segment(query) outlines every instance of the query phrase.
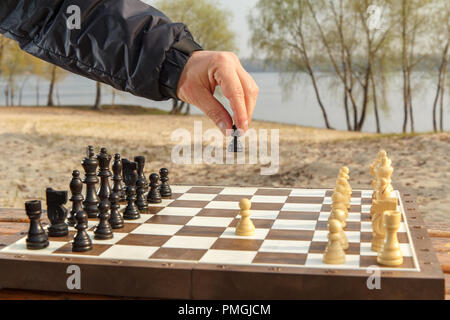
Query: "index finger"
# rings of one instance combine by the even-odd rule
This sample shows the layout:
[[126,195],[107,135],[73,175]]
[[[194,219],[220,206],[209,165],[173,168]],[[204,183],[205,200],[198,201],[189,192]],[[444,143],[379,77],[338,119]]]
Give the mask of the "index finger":
[[230,102],[231,107],[234,113],[236,124],[237,127],[245,132],[248,128],[248,116],[245,101],[245,97],[244,90],[242,86],[241,82],[235,70],[230,68],[223,68],[217,70],[214,75],[214,77],[217,83],[221,88],[224,95]]

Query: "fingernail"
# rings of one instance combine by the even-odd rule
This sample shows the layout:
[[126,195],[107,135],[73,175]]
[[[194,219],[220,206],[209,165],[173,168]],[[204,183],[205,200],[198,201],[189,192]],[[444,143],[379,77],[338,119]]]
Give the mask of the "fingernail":
[[248,120],[245,120],[243,124],[243,128],[242,128],[244,132],[246,132],[248,128]]
[[227,127],[226,122],[222,121],[218,123],[218,126],[220,130],[224,133],[226,132]]

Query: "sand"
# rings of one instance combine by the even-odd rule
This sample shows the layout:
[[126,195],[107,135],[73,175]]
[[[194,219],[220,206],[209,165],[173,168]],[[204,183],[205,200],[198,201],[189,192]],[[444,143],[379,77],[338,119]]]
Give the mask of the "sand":
[[[333,187],[340,167],[346,164],[350,169],[352,189],[370,188],[369,166],[380,148],[386,149],[393,162],[394,172],[392,179],[395,188],[409,190],[416,195],[420,209],[427,222],[449,221],[450,215],[450,133],[410,135],[380,135],[318,129],[256,121],[250,125],[257,133],[259,129],[279,130],[279,169],[277,173],[269,176],[260,174],[263,164],[175,164],[171,162],[171,151],[178,142],[170,140],[173,130],[183,128],[192,133],[194,129],[194,121],[200,121],[204,131],[215,127],[206,117],[198,116],[141,115],[129,115],[54,108],[2,108],[0,114],[0,207],[23,207],[25,199],[44,199],[46,186],[67,191],[73,169],[82,170],[81,163],[87,145],[95,145],[97,152],[102,145],[111,153],[121,153],[123,157],[131,158],[137,155],[143,155],[147,157],[146,173],[153,172],[164,166],[170,169],[171,184],[257,186],[285,186],[327,188]],[[203,141],[203,148],[208,145],[209,141]]]

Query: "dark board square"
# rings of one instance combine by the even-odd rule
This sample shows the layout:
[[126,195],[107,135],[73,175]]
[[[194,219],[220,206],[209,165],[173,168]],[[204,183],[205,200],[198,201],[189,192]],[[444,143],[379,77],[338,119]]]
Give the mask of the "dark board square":
[[371,213],[361,213],[361,221],[371,221],[370,214]]
[[288,196],[291,192],[291,190],[275,189],[258,189],[255,193],[255,195],[259,195],[276,196]]
[[[255,226],[255,228],[260,229],[270,229],[272,226],[274,222],[274,220],[268,219],[252,219],[253,222]],[[238,223],[240,220],[240,218],[237,218],[233,220],[229,226],[230,227],[236,227]]]
[[[361,232],[360,235],[360,242],[371,242],[372,240],[372,233],[370,232]],[[409,241],[408,236],[406,232],[399,232],[398,231],[397,236],[399,243],[409,243]]]
[[222,227],[214,227],[194,226],[185,226],[179,230],[176,234],[178,236],[195,236],[214,237],[218,237],[224,232],[226,228]]
[[176,200],[167,205],[169,206],[167,207],[178,207],[197,208],[204,208],[209,202],[210,201],[206,201],[188,200]]
[[[327,242],[317,242],[313,241],[312,243],[311,241],[310,247],[308,253],[312,253],[323,254],[325,251],[327,244]],[[360,253],[360,244],[358,243],[349,243],[349,247],[348,248],[345,252],[346,254],[359,255]]]
[[151,206],[153,205],[149,204],[149,208],[147,209],[145,213],[150,214],[156,214],[162,210],[164,208],[162,207],[153,207]]
[[251,210],[270,210],[272,211],[279,210],[283,207],[284,203],[265,203],[253,202],[251,205]]
[[129,234],[118,242],[117,243],[117,244],[122,245],[128,245],[149,246],[161,246],[170,239],[170,236],[155,235],[135,234]]
[[377,256],[360,256],[360,267],[368,267],[374,265],[375,265],[381,268],[381,269],[386,268],[415,268],[414,262],[412,258],[413,257],[403,257],[403,263],[402,265],[391,267],[393,266],[385,266],[378,264],[377,260]]
[[175,216],[159,215],[155,215],[146,221],[146,224],[159,224],[180,225],[186,225],[192,218],[193,217],[187,216]]
[[305,265],[307,254],[284,253],[258,252],[254,259],[252,263],[276,264],[286,264]]
[[299,220],[318,220],[320,213],[318,212],[310,212],[290,211],[280,211],[279,216],[278,214],[277,219]]
[[286,203],[302,203],[319,204],[323,203],[324,199],[324,197],[311,197],[293,196],[289,196],[286,201]]
[[226,209],[203,209],[195,216],[199,216],[218,217],[235,217],[238,215],[239,211],[240,210]]
[[[168,197],[168,199],[172,199],[173,200],[177,199],[182,195],[184,194],[182,193],[172,193],[171,197]],[[164,197],[165,199],[167,198],[165,197]]]
[[233,201],[238,202],[243,198],[248,198],[248,199],[252,197],[252,195],[225,195],[219,194],[212,200],[215,201]]
[[61,237],[48,237],[48,240],[51,242],[67,242],[72,241],[76,233],[76,231],[69,231],[68,235]]
[[308,241],[312,241],[314,233],[314,231],[312,230],[287,230],[275,229],[271,229],[266,237],[266,239],[275,240],[287,240]]
[[218,194],[225,188],[215,187],[192,187],[185,193],[191,193],[208,194]]
[[117,229],[113,229],[113,232],[116,233],[129,233],[133,231],[135,229],[141,225],[142,224],[136,223],[124,223],[124,227]]
[[356,198],[361,198],[362,196],[362,192],[360,191],[352,191],[352,193],[351,197]]
[[[347,221],[346,224],[346,228],[345,226],[344,231],[360,231],[361,229],[361,224],[360,222],[352,221]],[[318,221],[316,225],[316,229],[319,230],[328,230],[328,221]]]
[[349,211],[350,212],[355,213],[359,213],[357,212],[361,213],[362,207],[361,209],[361,205],[351,205]]
[[84,252],[73,252],[72,249],[72,245],[71,243],[67,243],[62,247],[53,252],[59,254],[73,254],[91,256],[98,256],[104,252],[108,249],[112,247],[112,245],[100,244],[93,244],[93,246],[92,250]]
[[163,259],[178,260],[182,260],[197,261],[201,259],[203,255],[207,252],[207,250],[199,249],[192,249],[170,248],[160,248],[149,257],[151,259]]
[[362,198],[361,200],[361,204],[364,205],[371,205],[372,203],[372,199],[370,198]]
[[236,239],[220,238],[216,240],[216,242],[212,245],[211,249],[229,250],[250,251],[256,251],[259,249],[263,242],[263,240],[245,239]]

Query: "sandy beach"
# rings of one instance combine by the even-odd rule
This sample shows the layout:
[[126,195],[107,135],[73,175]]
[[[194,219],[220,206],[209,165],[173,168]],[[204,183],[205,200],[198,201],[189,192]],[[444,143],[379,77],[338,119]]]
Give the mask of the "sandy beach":
[[[22,208],[25,200],[34,199],[45,199],[45,187],[68,190],[72,169],[82,170],[81,163],[87,145],[94,145],[98,153],[100,147],[106,147],[110,153],[120,153],[123,157],[132,158],[137,155],[143,155],[147,157],[146,174],[157,171],[162,167],[169,167],[171,184],[179,184],[247,186],[286,186],[328,188],[333,188],[340,166],[349,166],[352,189],[369,189],[370,185],[369,165],[376,156],[379,149],[385,149],[392,160],[394,171],[392,179],[394,188],[410,190],[416,196],[426,221],[438,222],[450,219],[450,195],[448,187],[450,180],[450,133],[409,135],[381,135],[317,129],[255,121],[250,126],[257,131],[261,129],[279,129],[279,170],[275,175],[260,175],[261,167],[268,167],[263,164],[175,164],[171,162],[171,151],[178,142],[170,140],[173,130],[183,128],[192,133],[194,129],[194,121],[200,121],[204,131],[215,127],[205,116],[178,116],[85,111],[77,109],[2,107],[0,113],[0,207],[13,207]],[[203,141],[204,148],[208,145],[208,141]]]

